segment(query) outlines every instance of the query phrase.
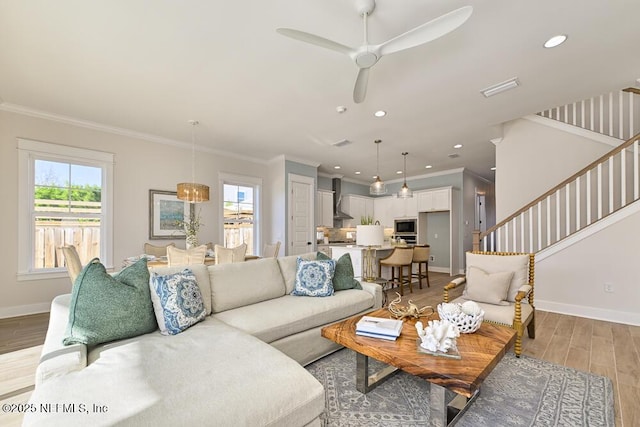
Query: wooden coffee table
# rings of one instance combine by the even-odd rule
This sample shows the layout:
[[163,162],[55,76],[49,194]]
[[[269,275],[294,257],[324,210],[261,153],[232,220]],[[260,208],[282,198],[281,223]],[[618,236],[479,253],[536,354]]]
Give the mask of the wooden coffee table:
[[[401,335],[396,341],[390,341],[356,335],[356,323],[363,316],[359,315],[325,327],[321,331],[322,336],[348,348],[356,352],[356,389],[362,393],[367,393],[399,369],[421,378],[430,382],[430,422],[432,426],[449,426],[455,424],[478,395],[483,381],[498,363],[515,340],[516,334],[513,329],[484,322],[476,333],[462,334],[457,340],[457,347],[462,359],[455,359],[422,353],[417,350],[417,333],[414,319],[405,321]],[[369,357],[390,365],[377,372],[369,374]],[[387,309],[378,309],[365,315],[387,318],[391,317]],[[448,403],[445,396],[446,388],[458,394]],[[438,319],[437,313],[421,320],[425,326],[428,320]]]

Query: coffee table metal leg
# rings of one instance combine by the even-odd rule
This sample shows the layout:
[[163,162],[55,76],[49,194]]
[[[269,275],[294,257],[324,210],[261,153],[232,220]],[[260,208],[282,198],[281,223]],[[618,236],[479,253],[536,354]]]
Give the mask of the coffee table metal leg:
[[447,405],[445,393],[447,389],[431,382],[430,387],[430,425],[433,427],[449,427],[454,425],[466,411],[475,400],[479,394],[480,390],[477,390],[470,398],[460,395],[456,395]]
[[398,370],[398,368],[388,365],[379,371],[369,375],[369,357],[359,353],[356,353],[356,389],[364,395],[376,387]]

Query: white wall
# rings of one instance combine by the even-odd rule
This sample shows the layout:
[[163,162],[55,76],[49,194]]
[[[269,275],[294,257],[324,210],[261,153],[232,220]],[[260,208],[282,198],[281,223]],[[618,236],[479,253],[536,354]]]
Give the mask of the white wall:
[[[602,230],[579,242],[536,263],[535,278],[535,299],[537,308],[561,313],[640,325],[640,287],[640,273],[637,268],[640,251],[635,238],[640,232],[640,214],[635,214]],[[505,124],[503,141],[496,146],[496,201],[498,221],[534,199],[613,148],[600,142],[527,120],[520,119]],[[604,281],[614,283],[615,292],[611,294],[603,292]]]
[[585,137],[566,132],[525,119],[518,119],[504,124],[503,140],[496,145],[496,179],[495,183],[496,199],[496,221],[499,222],[587,165],[591,162],[612,149],[612,147]]
[[[43,311],[47,311],[53,297],[70,291],[71,285],[68,278],[49,280],[27,281],[17,281],[17,202],[18,198],[17,141],[18,137],[115,153],[114,183],[114,268],[119,269],[124,258],[141,254],[144,243],[165,244],[171,240],[148,240],[148,189],[175,191],[176,183],[191,179],[191,160],[190,141],[185,141],[186,148],[171,146],[53,121],[8,112],[0,111],[0,165],[2,172],[0,183],[3,207],[0,211],[0,222],[3,226],[3,255],[0,259],[0,318]],[[263,196],[266,201],[271,197],[267,176],[267,165],[200,151],[196,157],[196,180],[211,187],[210,202],[200,204],[203,225],[198,237],[201,242],[220,242],[220,220],[217,207],[218,193],[218,172],[225,172],[263,178],[264,185]],[[262,236],[270,236],[271,212],[266,207],[262,217],[265,225]],[[184,247],[184,240],[176,240],[177,246]]]
[[[557,253],[536,263],[536,288],[535,299],[537,308],[551,311],[636,325],[640,325],[640,270],[636,267],[640,256],[640,247],[637,243],[637,238],[640,234],[640,213],[635,213]],[[613,283],[614,293],[604,292],[604,283]]]

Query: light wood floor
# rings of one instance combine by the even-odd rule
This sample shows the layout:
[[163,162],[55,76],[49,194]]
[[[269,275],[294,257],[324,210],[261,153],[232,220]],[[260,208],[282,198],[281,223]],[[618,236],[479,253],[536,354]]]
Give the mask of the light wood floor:
[[[616,427],[640,427],[640,327],[569,316],[536,310],[536,339],[530,339],[525,335],[523,342],[523,354],[558,364],[609,377],[613,383],[615,403]],[[36,368],[48,322],[48,315],[36,315],[10,319],[0,319],[0,403],[25,403],[30,397]],[[420,290],[415,283],[411,294],[406,288],[403,304],[410,299],[419,306],[430,305],[434,307],[442,301],[442,289],[451,277],[442,273],[430,273],[431,287]],[[22,418],[19,414],[7,414],[0,411],[0,426],[20,426]],[[396,298],[395,289],[388,291],[389,300]],[[463,291],[461,287],[451,292],[455,298]]]

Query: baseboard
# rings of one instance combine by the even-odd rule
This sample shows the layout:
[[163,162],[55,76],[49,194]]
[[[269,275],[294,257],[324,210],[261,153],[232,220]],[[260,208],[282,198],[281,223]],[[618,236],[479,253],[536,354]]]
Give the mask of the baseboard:
[[450,272],[450,268],[448,267],[439,267],[429,266],[428,269],[429,271],[441,273],[448,273]]
[[562,314],[619,323],[637,326],[640,326],[640,313],[628,312],[623,312],[616,310],[611,310],[585,306],[581,306],[550,301],[546,301],[536,298],[535,303],[536,309]]
[[51,304],[49,303],[40,303],[36,304],[6,307],[0,308],[0,319],[16,317],[49,312]]

